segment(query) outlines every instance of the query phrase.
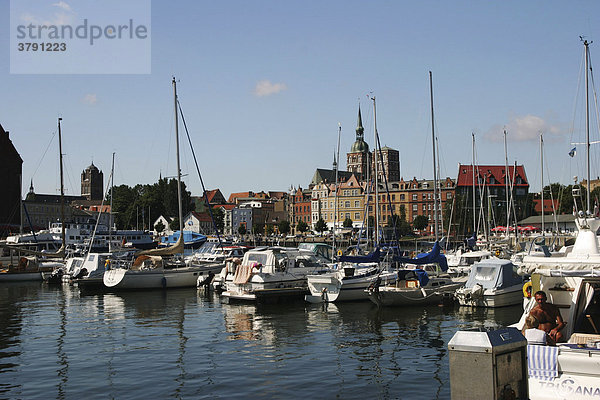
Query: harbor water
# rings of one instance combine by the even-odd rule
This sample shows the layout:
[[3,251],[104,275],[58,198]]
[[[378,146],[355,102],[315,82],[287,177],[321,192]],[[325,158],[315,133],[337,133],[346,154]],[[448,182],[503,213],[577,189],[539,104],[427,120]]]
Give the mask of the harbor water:
[[85,294],[70,286],[55,287],[40,283],[0,285],[0,399],[146,399],[150,398],[219,399],[291,399],[295,398],[346,399],[450,399],[450,392],[447,344],[457,330],[483,327],[494,328],[515,322],[521,314],[521,306],[490,310],[475,310],[453,306],[439,306],[379,309],[369,301],[334,305],[285,304],[259,306],[244,304],[223,304],[216,295],[195,289],[133,292],[110,294]]

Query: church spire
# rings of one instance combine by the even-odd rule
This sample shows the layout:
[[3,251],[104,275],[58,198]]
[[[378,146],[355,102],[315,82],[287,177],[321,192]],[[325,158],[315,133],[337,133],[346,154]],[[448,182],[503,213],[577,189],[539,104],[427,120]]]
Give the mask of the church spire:
[[356,132],[356,139],[359,140],[364,140],[364,129],[362,125],[362,121],[360,105],[359,103],[358,116]]
[[30,187],[29,189],[29,193],[33,194],[34,192],[33,180],[31,179]]
[[335,151],[334,149],[333,156],[333,170],[335,171],[337,168],[337,163]]

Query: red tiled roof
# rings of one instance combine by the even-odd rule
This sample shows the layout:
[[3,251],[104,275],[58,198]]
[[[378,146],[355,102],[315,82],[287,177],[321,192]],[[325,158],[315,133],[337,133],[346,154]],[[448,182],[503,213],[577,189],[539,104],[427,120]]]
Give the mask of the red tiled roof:
[[236,207],[236,205],[234,204],[227,204],[223,205],[218,205],[213,208],[222,208],[226,210],[230,210]]
[[192,214],[198,221],[203,222],[212,222],[212,220],[209,214],[207,213],[200,213],[193,211]]
[[[551,200],[553,199],[544,199],[544,213],[551,213],[555,211],[555,210],[558,211],[559,204],[559,200],[557,199]],[[533,200],[534,204],[534,208],[536,212],[541,213],[542,209],[541,208],[541,199],[535,199]],[[553,209],[553,204],[551,203],[554,203],[554,207]]]
[[231,193],[230,197],[229,195],[228,203],[235,203],[235,199],[238,198],[247,198],[251,197],[252,192],[239,192],[237,193]]
[[[486,186],[504,186],[506,177],[504,165],[480,165],[475,167],[475,174],[479,173],[480,178],[485,179]],[[459,164],[458,178],[457,181],[456,186],[473,186],[473,169],[472,165],[465,165]],[[516,166],[516,175],[514,172],[515,166],[508,166],[508,178],[511,180],[515,179],[514,186],[527,187],[529,186],[523,165]],[[522,183],[516,183],[517,177],[521,177]],[[494,178],[493,183],[492,182],[492,177]]]

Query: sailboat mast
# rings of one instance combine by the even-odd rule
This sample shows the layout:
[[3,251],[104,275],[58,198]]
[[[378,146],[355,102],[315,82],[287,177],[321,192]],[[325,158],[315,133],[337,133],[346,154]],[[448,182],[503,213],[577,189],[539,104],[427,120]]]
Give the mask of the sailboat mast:
[[504,132],[504,141],[505,163],[505,171],[504,178],[505,182],[506,212],[506,237],[509,237],[510,219],[510,214],[509,191],[509,171],[508,167],[507,146],[507,132],[505,128]]
[[112,211],[113,205],[114,183],[114,160],[115,152],[112,153],[111,174],[111,190],[110,203],[109,224],[109,244],[108,248],[109,252],[111,251],[112,243]]
[[378,161],[377,146],[378,140],[377,136],[376,113],[376,100],[374,95],[372,98],[373,103],[374,117],[374,176],[373,178],[375,186],[375,242],[376,246],[379,246],[379,208],[378,185]]
[[62,118],[58,118],[59,149],[60,171],[60,194],[61,206],[60,210],[61,226],[61,240],[63,248],[66,244],[65,223],[64,195],[64,181],[63,162],[62,143],[61,128],[61,124]]
[[337,197],[338,189],[338,181],[339,159],[340,142],[341,132],[341,123],[338,123],[338,134],[337,149],[337,153],[334,157],[335,179],[335,184],[334,203],[335,201],[334,209],[333,232],[333,257],[335,257],[337,253],[336,252],[336,232],[338,213],[338,201]]
[[429,71],[430,89],[431,113],[432,139],[433,164],[434,190],[434,224],[435,240],[438,241],[438,205],[437,182],[437,173],[435,139],[434,118],[433,88],[432,83],[432,73],[433,72]]
[[477,221],[476,210],[476,193],[475,166],[475,135],[473,131],[472,133],[472,175],[473,191],[472,196],[473,194],[473,233],[476,234],[477,232],[477,226],[476,219]]
[[591,183],[590,178],[590,144],[589,121],[589,55],[589,42],[586,40],[584,40],[585,52],[585,83],[586,105],[586,162],[587,182],[586,189],[587,193],[586,200],[587,214],[591,213],[590,200],[591,191],[590,188]]
[[543,157],[543,136],[540,132],[540,148],[541,170],[541,219],[542,235],[545,236],[544,211],[544,176],[543,172],[544,168]]
[[178,208],[179,216],[179,222],[180,234],[183,239],[183,217],[182,204],[181,181],[180,156],[179,151],[179,144],[178,121],[178,112],[177,103],[178,101],[177,96],[176,81],[174,76],[172,81],[174,96],[175,129],[176,143],[177,165],[178,194],[178,202],[179,210]]

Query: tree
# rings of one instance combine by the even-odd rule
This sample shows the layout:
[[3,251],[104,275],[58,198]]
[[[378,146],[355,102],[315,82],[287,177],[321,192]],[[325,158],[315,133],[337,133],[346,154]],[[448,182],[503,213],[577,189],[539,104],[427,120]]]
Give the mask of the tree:
[[287,235],[290,231],[290,224],[288,221],[282,220],[284,221],[280,221],[278,225],[279,231],[281,233]]
[[306,232],[308,229],[308,225],[307,223],[303,221],[299,221],[296,227],[298,231],[299,231],[302,233]]
[[179,224],[179,218],[177,217],[175,217],[170,223],[169,225],[170,229],[174,231],[178,231],[180,227]]
[[154,227],[157,233],[159,234],[163,232],[166,227],[165,226],[162,222],[163,221],[159,221]]
[[224,226],[224,221],[225,213],[222,207],[214,207],[212,211],[213,211],[213,216],[216,227],[219,232],[223,232]]
[[327,230],[327,226],[325,222],[322,218],[319,218],[319,219],[316,224],[315,229],[317,232],[321,233]]
[[246,231],[246,226],[244,224],[240,224],[238,228],[238,232],[241,236],[242,235],[246,234],[247,230]]
[[346,228],[352,228],[353,226],[353,220],[348,217],[347,216],[343,222],[343,227]]
[[264,231],[264,226],[261,224],[254,224],[252,227],[252,232],[255,234],[262,234]]
[[427,216],[423,215],[418,215],[413,221],[413,225],[414,229],[421,231],[426,228],[429,224],[429,221]]

